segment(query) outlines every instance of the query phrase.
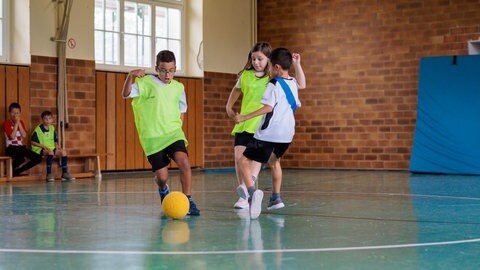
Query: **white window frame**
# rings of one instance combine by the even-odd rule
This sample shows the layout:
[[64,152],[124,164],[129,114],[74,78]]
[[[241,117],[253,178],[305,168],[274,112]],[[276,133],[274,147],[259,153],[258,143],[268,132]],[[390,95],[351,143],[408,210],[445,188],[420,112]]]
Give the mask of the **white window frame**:
[[1,31],[2,39],[2,49],[0,57],[0,62],[5,63],[7,63],[9,59],[9,20],[10,22],[9,13],[10,15],[9,8],[9,1],[11,0],[2,0],[2,6],[3,14],[1,14],[2,27]]
[[[175,8],[180,10],[181,15],[181,40],[180,44],[181,56],[177,56],[177,67],[182,67],[177,69],[176,75],[184,75],[186,68],[186,52],[185,37],[186,39],[185,26],[186,22],[184,0],[119,0],[120,4],[120,27],[119,31],[120,35],[119,43],[119,65],[115,65],[96,63],[96,69],[99,70],[110,71],[127,72],[134,69],[139,68],[145,69],[147,73],[156,73],[155,68],[156,55],[157,53],[155,47],[155,6],[159,6],[169,8]],[[124,66],[124,34],[125,36],[124,27],[124,1],[134,2],[151,5],[152,13],[151,20],[151,46],[152,54],[151,59],[152,67],[148,68],[146,67]]]

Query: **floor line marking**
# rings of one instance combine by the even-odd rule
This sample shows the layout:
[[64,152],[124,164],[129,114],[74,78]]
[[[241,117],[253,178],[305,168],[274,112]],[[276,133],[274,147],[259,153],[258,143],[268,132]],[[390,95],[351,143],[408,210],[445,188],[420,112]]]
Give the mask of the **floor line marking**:
[[[382,193],[342,192],[333,192],[311,191],[284,191],[281,193],[292,193],[313,194],[352,195],[366,195],[385,196],[412,197],[427,198],[450,199],[480,201],[480,197],[469,197],[453,196],[430,194],[418,194],[396,193]],[[155,194],[159,192],[155,191],[124,191],[120,192],[114,191],[94,191],[92,192],[68,192],[36,193],[14,194],[0,194],[0,197],[23,196],[30,196],[53,195],[81,195],[90,194],[94,195],[125,194],[138,194],[136,193]],[[220,193],[231,192],[229,191],[220,190],[218,191],[195,191],[195,193]]]
[[461,244],[472,243],[476,243],[480,242],[480,238],[476,238],[474,239],[470,239],[450,241],[433,242],[423,243],[416,243],[392,245],[363,246],[355,247],[320,248],[302,249],[282,249],[260,250],[237,250],[215,251],[119,251],[107,250],[103,251],[99,250],[46,250],[24,249],[0,249],[0,253],[31,253],[54,254],[94,254],[117,255],[216,255],[239,254],[271,253],[302,253],[322,252],[345,251],[372,250],[402,248],[423,247]]

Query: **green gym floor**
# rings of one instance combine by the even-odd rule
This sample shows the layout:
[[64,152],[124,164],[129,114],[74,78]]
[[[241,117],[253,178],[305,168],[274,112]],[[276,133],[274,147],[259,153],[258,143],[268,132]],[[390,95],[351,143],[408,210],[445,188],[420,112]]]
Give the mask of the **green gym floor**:
[[[266,201],[270,194],[271,181],[267,170],[261,172],[259,187],[265,191],[264,210],[258,220],[250,220],[244,211],[234,211],[236,181],[233,171],[193,172],[193,196],[201,210],[201,216],[188,218],[179,221],[171,220],[161,214],[160,199],[150,172],[104,175],[104,180],[80,179],[72,183],[56,182],[52,184],[42,182],[0,183],[0,269],[227,269],[477,269],[480,265],[480,176],[413,175],[407,172],[302,170],[285,170],[282,196],[286,204],[284,210],[266,211]],[[180,190],[178,172],[172,171],[170,184],[171,190]]]

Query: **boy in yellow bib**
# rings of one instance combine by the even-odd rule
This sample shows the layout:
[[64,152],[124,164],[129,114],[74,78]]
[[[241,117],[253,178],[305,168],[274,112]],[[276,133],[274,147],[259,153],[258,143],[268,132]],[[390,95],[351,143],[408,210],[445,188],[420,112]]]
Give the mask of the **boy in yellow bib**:
[[41,115],[42,120],[42,124],[38,125],[34,130],[32,134],[31,141],[31,150],[35,153],[41,157],[43,156],[47,156],[46,164],[47,168],[46,182],[54,182],[54,176],[52,172],[52,167],[54,155],[57,155],[61,157],[61,162],[62,172],[61,181],[74,181],[74,179],[69,175],[67,162],[68,162],[67,152],[63,149],[62,149],[58,143],[58,138],[53,123],[53,119],[51,111],[44,111]]
[[144,152],[152,166],[152,170],[155,174],[155,181],[158,185],[161,202],[170,191],[167,184],[168,174],[168,167],[171,158],[177,163],[180,171],[180,179],[182,186],[182,192],[189,198],[190,206],[188,215],[199,215],[200,211],[191,197],[191,169],[186,147],[188,142],[182,129],[183,114],[187,111],[187,104],[183,84],[173,79],[176,69],[176,60],[173,52],[165,50],[158,52],[155,69],[159,73],[155,76],[145,74],[145,70],[139,69],[130,71],[125,81],[122,92],[123,98],[132,98],[132,105],[137,132]]

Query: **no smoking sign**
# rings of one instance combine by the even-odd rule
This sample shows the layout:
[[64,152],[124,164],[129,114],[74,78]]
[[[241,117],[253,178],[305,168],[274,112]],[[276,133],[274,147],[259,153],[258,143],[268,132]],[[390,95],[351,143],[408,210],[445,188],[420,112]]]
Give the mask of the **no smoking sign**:
[[76,43],[75,39],[71,38],[69,39],[68,39],[67,43],[69,48],[72,49],[74,49],[76,47]]

